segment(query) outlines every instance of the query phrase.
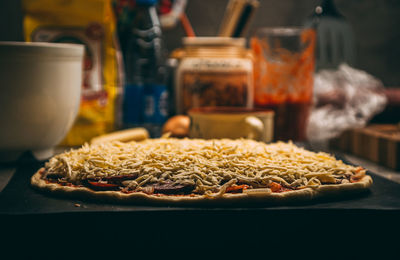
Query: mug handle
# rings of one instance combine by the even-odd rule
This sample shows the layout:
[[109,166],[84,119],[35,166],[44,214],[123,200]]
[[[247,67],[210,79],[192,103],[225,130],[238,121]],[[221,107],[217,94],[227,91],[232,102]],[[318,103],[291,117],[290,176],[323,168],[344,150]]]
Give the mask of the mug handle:
[[263,122],[258,118],[254,116],[249,116],[244,119],[247,126],[249,127],[250,131],[247,136],[247,138],[260,141],[262,140],[263,133],[265,129]]

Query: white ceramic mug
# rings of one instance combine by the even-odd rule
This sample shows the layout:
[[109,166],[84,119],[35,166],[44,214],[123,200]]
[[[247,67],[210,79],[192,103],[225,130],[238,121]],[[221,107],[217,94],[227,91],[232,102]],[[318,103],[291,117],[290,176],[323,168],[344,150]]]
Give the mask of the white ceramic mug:
[[79,110],[81,90],[84,46],[75,44],[41,43],[11,42],[0,42],[0,149],[0,161],[6,161],[15,160],[23,151],[31,150],[38,159],[43,159],[52,155],[52,149],[64,138],[71,127]]
[[274,113],[272,110],[252,109],[237,107],[202,107],[189,110],[189,114],[191,121],[189,136],[192,138],[215,139],[228,138],[230,139],[245,138],[266,142],[272,141],[273,137],[273,119]]

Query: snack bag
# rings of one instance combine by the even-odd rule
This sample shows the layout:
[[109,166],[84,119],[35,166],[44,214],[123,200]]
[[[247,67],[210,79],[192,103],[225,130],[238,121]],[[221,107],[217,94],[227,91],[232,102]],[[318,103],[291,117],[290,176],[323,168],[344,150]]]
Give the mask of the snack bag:
[[24,32],[26,41],[50,42],[77,43],[85,45],[85,54],[83,70],[84,77],[83,81],[80,111],[74,125],[61,145],[70,146],[78,146],[88,141],[93,137],[112,131],[115,126],[116,114],[116,99],[119,95],[120,78],[118,71],[118,50],[115,35],[116,27],[110,0],[23,0],[22,4],[25,13],[24,22]]

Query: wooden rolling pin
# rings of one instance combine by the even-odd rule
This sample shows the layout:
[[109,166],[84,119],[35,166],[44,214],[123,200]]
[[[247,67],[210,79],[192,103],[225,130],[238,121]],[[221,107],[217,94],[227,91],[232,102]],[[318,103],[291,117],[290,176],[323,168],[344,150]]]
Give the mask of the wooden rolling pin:
[[149,134],[147,130],[144,128],[131,128],[133,129],[128,129],[114,132],[107,134],[98,136],[91,139],[91,144],[95,144],[113,141],[129,142],[134,141],[140,141],[149,138]]

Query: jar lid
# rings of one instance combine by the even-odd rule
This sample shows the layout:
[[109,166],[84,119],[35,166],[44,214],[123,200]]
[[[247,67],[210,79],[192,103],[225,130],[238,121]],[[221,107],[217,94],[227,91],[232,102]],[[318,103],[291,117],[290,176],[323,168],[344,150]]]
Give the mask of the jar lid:
[[0,54],[11,55],[15,54],[20,56],[27,55],[32,56],[32,55],[41,57],[44,56],[70,57],[82,57],[84,52],[84,46],[80,44],[60,43],[36,42],[20,42],[4,41],[0,43]]
[[290,27],[263,27],[259,28],[255,31],[255,35],[259,35],[266,36],[264,35],[279,36],[277,37],[284,36],[300,36],[301,34],[306,28],[302,27],[297,27],[294,26]]
[[228,46],[245,47],[246,42],[245,38],[220,37],[184,37],[183,40],[183,44],[186,46]]

